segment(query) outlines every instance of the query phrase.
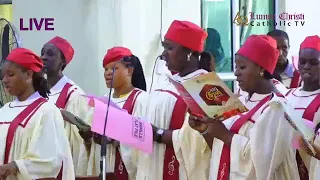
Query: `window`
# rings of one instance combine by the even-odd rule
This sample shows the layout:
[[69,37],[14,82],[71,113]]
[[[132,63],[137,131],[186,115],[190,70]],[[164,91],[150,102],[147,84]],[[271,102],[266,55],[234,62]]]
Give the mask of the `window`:
[[211,53],[215,57],[216,63],[216,72],[232,72],[232,41],[232,29],[231,6],[231,1],[225,0],[227,1],[210,1],[202,0],[202,24],[203,28],[207,31],[208,35],[205,50]]
[[[232,50],[232,33],[231,0],[219,1],[212,1],[202,0],[202,24],[203,28],[207,31],[208,37],[206,41],[206,45],[205,50],[213,55],[215,59],[216,63],[216,72],[221,73],[219,72],[224,72],[233,73],[233,67],[232,58],[233,54]],[[230,89],[233,89],[233,83],[229,81],[226,83]]]
[[[241,0],[240,4],[240,11],[239,11],[241,15],[245,15],[249,18],[252,14],[254,16],[275,15],[275,10],[274,1],[258,0]],[[270,31],[274,30],[274,26],[258,26],[257,23],[253,23],[254,26],[247,26],[241,27],[240,40],[242,45],[244,43],[245,39],[249,36],[253,34],[266,34]],[[267,20],[261,17],[260,16],[261,20],[256,20],[257,22]]]
[[0,4],[0,18],[3,18],[7,20],[12,22],[12,5],[10,4]]
[[[233,0],[235,1],[227,0],[201,0],[202,27],[207,31],[208,35],[205,50],[213,55],[216,61],[216,73],[223,73],[222,78],[225,76],[232,76],[234,69],[234,54],[238,49],[240,45],[244,42],[246,38],[252,34],[265,34],[275,28],[272,26],[238,26],[233,23],[236,14],[238,13],[242,16],[246,15],[248,18],[250,13],[273,15],[275,10],[274,5],[274,1],[256,0]],[[230,81],[225,81],[229,88],[234,90],[234,83]],[[229,77],[224,79],[230,79]]]
[[0,5],[7,4],[12,4],[12,0],[0,0]]

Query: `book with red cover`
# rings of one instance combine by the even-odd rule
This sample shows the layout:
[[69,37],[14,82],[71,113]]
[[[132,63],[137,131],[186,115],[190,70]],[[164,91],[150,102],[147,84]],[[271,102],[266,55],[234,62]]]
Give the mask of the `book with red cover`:
[[188,80],[182,83],[169,78],[170,82],[174,85],[187,105],[189,109],[193,115],[202,116],[207,116],[213,118],[219,117],[220,120],[224,120],[235,115],[249,111],[238,98],[237,95],[233,94],[232,92],[219,77],[214,71],[210,73],[204,74]]

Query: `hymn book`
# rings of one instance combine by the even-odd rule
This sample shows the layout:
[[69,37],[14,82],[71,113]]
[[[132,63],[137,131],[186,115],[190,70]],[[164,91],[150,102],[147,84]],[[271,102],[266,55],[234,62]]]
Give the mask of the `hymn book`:
[[219,77],[215,72],[209,72],[211,73],[204,74],[188,80],[182,83],[179,82],[169,77],[170,82],[174,85],[187,105],[192,114],[200,117],[206,116],[212,118],[217,118],[223,120],[241,113],[247,112],[248,110],[245,106],[231,90],[227,86]]

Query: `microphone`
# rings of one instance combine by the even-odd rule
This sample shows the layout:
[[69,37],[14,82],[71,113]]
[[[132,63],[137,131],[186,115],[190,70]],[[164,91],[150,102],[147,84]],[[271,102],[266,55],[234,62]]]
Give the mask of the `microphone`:
[[152,90],[152,89],[154,78],[155,71],[157,64],[158,59],[163,60],[164,60],[164,56],[162,55],[160,55],[156,57],[155,63],[154,63],[152,72],[151,83],[149,91],[149,94]]
[[109,108],[111,99],[111,95],[113,87],[114,76],[116,63],[115,64],[113,67],[112,75],[111,80],[111,86],[108,95],[107,107],[105,119],[104,128],[103,134],[101,140],[101,151],[100,168],[100,172],[99,179],[102,180],[106,180],[106,161],[107,147],[107,143],[108,139],[105,134],[108,117],[109,112]]

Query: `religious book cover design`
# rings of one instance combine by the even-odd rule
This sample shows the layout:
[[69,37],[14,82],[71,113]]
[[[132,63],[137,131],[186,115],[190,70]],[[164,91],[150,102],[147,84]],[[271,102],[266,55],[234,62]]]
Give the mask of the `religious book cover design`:
[[224,83],[218,76],[215,72],[205,74],[201,75],[186,81],[182,83],[176,81],[170,78],[170,80],[176,88],[186,103],[192,114],[202,116],[214,117],[218,117],[222,120],[229,118],[240,113],[247,112],[248,110],[238,98]]

